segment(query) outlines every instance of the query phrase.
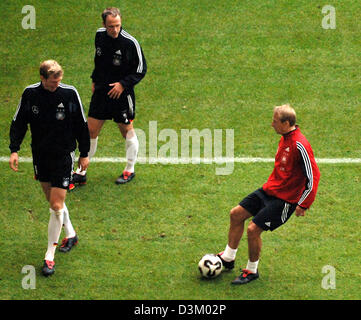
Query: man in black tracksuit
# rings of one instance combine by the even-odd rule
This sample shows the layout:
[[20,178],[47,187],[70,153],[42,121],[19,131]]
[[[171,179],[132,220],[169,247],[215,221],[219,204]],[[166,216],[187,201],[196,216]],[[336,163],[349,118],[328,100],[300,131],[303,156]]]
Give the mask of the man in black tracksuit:
[[[102,12],[103,25],[104,27],[97,30],[95,38],[95,55],[94,62],[95,66],[91,76],[92,80],[92,92],[93,92],[88,115],[88,123],[91,141],[90,146],[89,159],[95,154],[97,146],[98,137],[105,120],[112,120],[117,123],[122,135],[126,140],[126,150],[127,164],[123,172],[116,181],[117,184],[122,184],[131,181],[135,175],[134,168],[139,147],[139,143],[132,124],[135,117],[135,100],[134,87],[145,76],[147,69],[146,61],[142,50],[137,40],[129,34],[122,28],[120,11],[116,8],[107,8]],[[79,168],[74,175],[74,182],[81,184],[86,183],[86,170]]]
[[86,168],[89,162],[88,155],[90,144],[89,132],[79,94],[75,88],[61,83],[63,71],[60,65],[55,60],[46,60],[40,66],[40,74],[41,82],[27,87],[24,91],[11,124],[10,133],[10,147],[11,154],[9,162],[11,169],[18,172],[18,151],[27,131],[29,123],[32,136],[31,145],[35,178],[39,180],[46,197],[50,205],[50,219],[48,229],[48,249],[45,255],[44,264],[42,272],[46,276],[54,274],[54,255],[61,231],[63,225],[66,235],[59,250],[66,253],[77,243],[78,239],[70,220],[68,210],[65,204],[66,193],[70,183],[74,159],[74,152],[78,144],[80,153],[79,165]]

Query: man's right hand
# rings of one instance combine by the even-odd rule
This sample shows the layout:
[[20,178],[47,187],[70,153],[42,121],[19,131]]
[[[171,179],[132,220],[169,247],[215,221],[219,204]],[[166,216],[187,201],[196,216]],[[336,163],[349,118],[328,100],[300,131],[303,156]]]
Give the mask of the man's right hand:
[[78,162],[78,167],[81,168],[82,171],[87,170],[87,169],[89,165],[89,157],[79,157]]
[[95,90],[95,84],[96,83],[92,82],[92,87],[91,88],[93,94]]
[[12,170],[17,172],[18,170],[18,160],[19,162],[18,154],[17,152],[13,152],[13,154],[12,152],[10,156],[9,163],[10,167]]

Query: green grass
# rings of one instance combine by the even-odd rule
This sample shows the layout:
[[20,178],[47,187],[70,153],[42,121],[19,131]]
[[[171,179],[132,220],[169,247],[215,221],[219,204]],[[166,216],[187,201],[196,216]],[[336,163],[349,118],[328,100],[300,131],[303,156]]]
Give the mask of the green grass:
[[[114,186],[114,180],[123,168],[123,164],[91,163],[88,186],[69,194],[67,199],[72,221],[80,237],[79,246],[67,255],[56,254],[57,272],[47,280],[40,275],[40,267],[47,243],[48,206],[37,182],[33,181],[31,163],[20,163],[20,173],[11,173],[7,163],[0,163],[1,172],[0,191],[0,230],[2,237],[0,271],[0,299],[343,299],[360,299],[360,241],[357,233],[360,228],[360,164],[320,165],[322,175],[317,199],[306,218],[293,217],[283,228],[264,234],[260,266],[261,279],[243,288],[229,286],[237,272],[225,273],[213,281],[200,280],[196,264],[204,253],[221,251],[226,246],[230,209],[267,179],[273,164],[235,164],[235,171],[229,176],[215,176],[215,165],[137,165],[137,178],[131,184],[120,187]],[[301,130],[311,142],[316,158],[361,158],[360,55],[359,31],[361,26],[358,17],[361,5],[354,1],[328,1],[336,7],[337,29],[324,31],[321,26],[323,3],[316,1],[190,1],[122,1],[123,27],[141,43],[148,65],[148,74],[137,87],[137,115],[135,126],[148,134],[149,121],[157,121],[158,130],[173,129],[180,135],[180,129],[234,129],[235,156],[274,157],[279,138],[270,126],[273,106],[289,101],[296,109]],[[40,60],[55,58],[65,67],[64,83],[76,85],[87,112],[91,96],[90,84],[93,62],[95,30],[101,26],[100,14],[105,2],[85,0],[77,2],[32,1],[36,11],[36,30],[23,30],[21,26],[23,1],[16,0],[0,2],[0,60],[4,62],[0,66],[0,157],[9,155],[9,126],[23,89],[28,85],[39,81],[38,68]],[[108,122],[101,133],[96,157],[124,156],[124,144],[114,123]],[[34,265],[37,271],[37,290],[24,290],[21,286],[23,265]],[[322,290],[322,268],[325,264],[336,267],[336,290]],[[244,266],[247,261],[247,245],[243,238],[237,256],[237,266]],[[29,132],[22,145],[20,156],[31,156]],[[106,5],[120,5],[115,2]]]
[[[111,165],[94,164],[89,176],[92,183],[68,195],[67,202],[72,220],[80,239],[79,245],[68,254],[56,254],[57,274],[51,278],[41,277],[39,265],[46,248],[46,234],[48,218],[48,209],[39,189],[30,177],[32,169],[30,164],[24,164],[19,175],[13,175],[2,163],[8,190],[20,190],[25,183],[32,189],[23,195],[10,193],[2,194],[2,199],[7,199],[1,217],[3,244],[0,253],[3,258],[0,268],[1,299],[233,299],[360,299],[360,278],[358,253],[361,248],[357,232],[349,232],[360,228],[360,222],[354,215],[361,210],[360,203],[353,203],[354,195],[361,191],[360,185],[355,178],[359,169],[354,166],[320,166],[323,176],[317,201],[305,218],[293,216],[284,228],[263,234],[263,248],[260,266],[261,279],[246,287],[231,287],[230,283],[239,271],[225,273],[213,281],[201,280],[197,268],[197,262],[204,253],[220,251],[225,246],[229,218],[228,213],[242,198],[261,184],[272,168],[272,164],[259,164],[237,165],[235,174],[225,177],[213,175],[213,165],[179,166],[176,171],[172,166],[141,165],[138,169],[138,176],[132,184],[120,188],[113,185],[115,173]],[[37,267],[36,290],[24,290],[21,285],[22,275],[21,270],[24,265],[33,265]],[[336,290],[326,290],[321,287],[322,269],[327,264],[336,268]],[[237,266],[244,267],[247,261],[246,235],[240,246],[237,259]],[[152,173],[159,170],[163,176],[155,181]],[[251,176],[256,177],[251,184],[245,177]],[[345,179],[340,179],[336,172],[341,172]]]

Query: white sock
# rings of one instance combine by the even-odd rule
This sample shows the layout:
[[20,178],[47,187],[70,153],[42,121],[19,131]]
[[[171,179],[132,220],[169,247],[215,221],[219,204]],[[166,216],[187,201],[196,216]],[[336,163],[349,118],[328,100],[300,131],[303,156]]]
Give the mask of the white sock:
[[252,272],[252,273],[256,273],[257,271],[259,260],[255,261],[256,262],[251,262],[249,259],[247,265],[246,269]]
[[67,207],[66,206],[64,202],[64,208],[63,206],[64,212],[63,225],[65,233],[66,238],[70,238],[75,237],[76,233],[74,229],[70,220],[69,212]]
[[[88,155],[90,160],[95,154],[97,149],[98,137],[94,139],[90,139],[90,149]],[[82,168],[77,168],[76,173],[81,175],[85,175],[86,174],[86,170],[82,170]]]
[[133,130],[133,134],[129,135],[130,134],[127,134],[126,141],[126,152],[127,164],[124,170],[132,173],[134,172],[134,168],[137,158],[138,151],[139,147],[139,142],[137,137],[134,130]]
[[98,137],[94,139],[90,139],[90,148],[89,153],[88,155],[90,159],[95,155],[97,149]]
[[222,255],[222,259],[223,259],[228,262],[235,260],[236,254],[238,249],[233,249],[228,246],[228,243],[225,249],[223,254]]
[[53,261],[54,259],[55,252],[58,242],[62,228],[64,215],[64,209],[58,210],[60,211],[55,211],[50,208],[50,218],[48,226],[48,247],[47,251],[45,255],[45,260]]

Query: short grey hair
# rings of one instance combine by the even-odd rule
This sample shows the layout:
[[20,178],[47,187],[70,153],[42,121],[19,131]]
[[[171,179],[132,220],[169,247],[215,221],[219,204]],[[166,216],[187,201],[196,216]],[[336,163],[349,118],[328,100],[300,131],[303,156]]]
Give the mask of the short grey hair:
[[291,104],[283,104],[285,105],[277,106],[274,109],[275,114],[276,113],[278,113],[280,120],[282,123],[286,121],[288,121],[290,126],[294,126],[296,123],[296,113],[294,109],[289,105]]

